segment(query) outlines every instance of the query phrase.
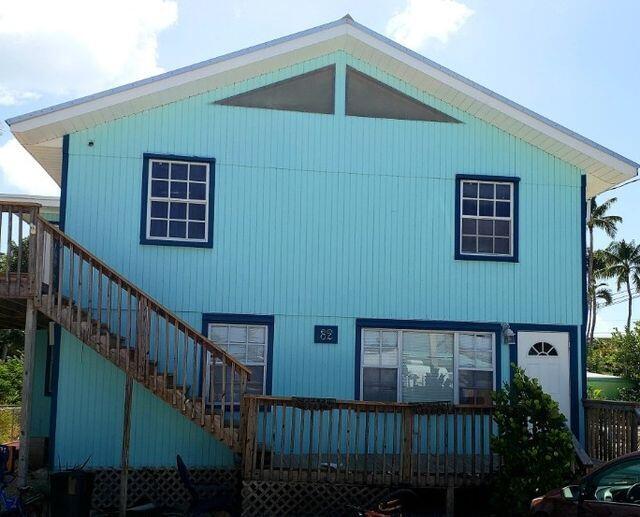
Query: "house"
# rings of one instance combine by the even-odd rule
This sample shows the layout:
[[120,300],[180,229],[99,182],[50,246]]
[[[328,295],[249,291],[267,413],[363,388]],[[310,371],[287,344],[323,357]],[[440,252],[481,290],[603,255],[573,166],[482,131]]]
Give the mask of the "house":
[[348,18],[144,80],[8,120],[12,133],[61,186],[59,229],[38,218],[32,206],[0,202],[6,220],[18,214],[31,228],[30,270],[6,273],[3,321],[26,309],[26,329],[40,328],[26,369],[36,378],[46,374],[47,391],[33,389],[28,405],[49,411],[49,423],[37,431],[47,438],[52,469],[85,463],[95,470],[172,469],[178,453],[191,468],[228,469],[239,461],[245,474],[245,497],[259,499],[260,490],[284,483],[311,483],[331,491],[341,483],[387,486],[399,482],[442,487],[478,479],[496,467],[488,443],[492,429],[489,393],[510,380],[512,362],[527,369],[557,401],[578,441],[584,438],[582,398],[585,391],[585,201],[638,173],[635,163],[375,33]]

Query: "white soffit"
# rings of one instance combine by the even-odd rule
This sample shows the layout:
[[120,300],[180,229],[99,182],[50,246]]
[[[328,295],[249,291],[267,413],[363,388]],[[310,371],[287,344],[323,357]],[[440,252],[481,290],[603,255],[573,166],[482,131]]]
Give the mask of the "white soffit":
[[635,176],[640,165],[465,78],[357,23],[348,16],[334,22],[157,76],[7,120],[14,135],[58,183],[60,182],[62,136],[112,120],[255,76],[340,49],[360,58],[432,95],[517,137],[585,171],[588,177],[588,196],[595,195]]

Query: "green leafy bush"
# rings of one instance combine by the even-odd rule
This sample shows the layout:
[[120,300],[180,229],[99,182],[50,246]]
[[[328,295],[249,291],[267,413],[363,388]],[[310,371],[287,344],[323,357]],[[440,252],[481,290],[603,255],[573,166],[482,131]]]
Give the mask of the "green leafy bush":
[[0,361],[0,405],[15,405],[20,404],[23,369],[23,363],[22,356],[15,356],[9,358],[4,361]]
[[570,479],[573,454],[571,433],[566,426],[566,420],[560,411],[558,405],[548,394],[544,393],[538,381],[527,377],[522,370],[514,365],[515,371],[513,381],[502,390],[494,394],[495,410],[495,419],[498,426],[498,434],[492,438],[492,450],[502,457],[502,467],[494,482],[492,499],[498,515],[514,516],[527,514],[530,500],[552,489],[563,485]]

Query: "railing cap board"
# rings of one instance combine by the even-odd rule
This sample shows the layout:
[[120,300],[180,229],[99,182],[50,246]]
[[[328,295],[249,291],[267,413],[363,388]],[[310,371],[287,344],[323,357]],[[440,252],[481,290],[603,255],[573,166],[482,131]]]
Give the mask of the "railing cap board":
[[596,399],[584,399],[583,404],[585,408],[599,408],[616,409],[620,410],[640,408],[640,402],[624,401],[619,401]]
[[449,413],[460,412],[485,412],[493,409],[492,405],[479,406],[465,405],[455,405],[448,403],[427,403],[423,404],[382,402],[370,401],[340,400],[331,398],[289,397],[283,397],[263,395],[245,395],[247,399],[254,400],[259,404],[271,403],[273,405],[281,405],[303,409],[314,409],[317,407],[323,409],[349,409],[347,408],[379,410],[382,409],[395,410],[410,409],[417,413],[424,413],[428,412],[441,413],[445,412]]
[[98,267],[105,276],[119,282],[120,287],[129,290],[134,295],[144,299],[153,306],[154,310],[164,317],[172,319],[175,326],[186,334],[188,338],[196,340],[215,356],[225,359],[229,363],[234,364],[237,369],[249,376],[250,370],[231,355],[220,348],[212,341],[203,335],[156,300],[129,281],[121,274],[116,271],[71,238],[57,227],[53,225],[38,215],[36,219],[38,224],[42,225],[52,233],[57,234],[59,239],[66,241],[73,249],[77,253],[94,265]]
[[4,211],[4,207],[11,208],[19,207],[22,208],[40,208],[44,205],[34,202],[10,201],[4,201],[0,199],[0,211]]

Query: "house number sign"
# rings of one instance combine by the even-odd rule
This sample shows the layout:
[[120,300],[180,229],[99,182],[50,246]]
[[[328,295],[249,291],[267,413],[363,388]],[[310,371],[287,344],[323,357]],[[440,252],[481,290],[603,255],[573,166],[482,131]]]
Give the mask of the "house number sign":
[[321,343],[334,344],[338,342],[338,326],[332,326],[316,325],[314,328],[314,343]]

